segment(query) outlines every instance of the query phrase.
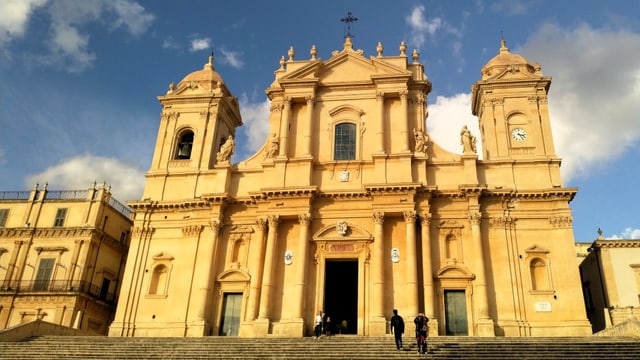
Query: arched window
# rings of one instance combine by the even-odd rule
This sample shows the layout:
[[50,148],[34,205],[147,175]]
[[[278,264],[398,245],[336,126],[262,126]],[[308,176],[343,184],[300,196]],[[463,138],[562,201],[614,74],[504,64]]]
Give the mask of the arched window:
[[166,290],[166,285],[168,272],[168,268],[165,265],[161,264],[155,267],[153,271],[149,288],[149,295],[161,295],[165,294]]
[[191,131],[184,131],[180,136],[178,143],[176,158],[183,160],[190,159],[194,137],[194,133]]
[[547,268],[546,264],[543,259],[538,258],[534,258],[530,263],[530,270],[531,282],[532,290],[549,290],[549,287],[547,277]]
[[334,160],[355,160],[356,156],[356,128],[355,124],[349,123],[342,123],[335,126],[334,149]]

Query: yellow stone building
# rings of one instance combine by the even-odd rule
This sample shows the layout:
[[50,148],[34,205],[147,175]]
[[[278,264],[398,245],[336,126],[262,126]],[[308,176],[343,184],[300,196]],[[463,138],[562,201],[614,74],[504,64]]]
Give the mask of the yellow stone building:
[[123,274],[132,223],[131,210],[111,196],[110,190],[103,185],[97,188],[95,184],[87,190],[53,191],[36,186],[30,191],[0,191],[0,330],[9,328],[38,319],[87,333],[106,335],[110,324],[114,317],[118,292]]
[[613,240],[603,238],[601,229],[598,229],[599,236],[588,249],[588,253],[579,266],[586,307],[587,315],[592,325],[594,333],[621,325],[626,321],[631,319],[640,320],[640,239],[621,239]]
[[[237,127],[242,125],[238,102],[214,68],[213,59],[159,97],[162,110],[155,149],[142,200],[128,204],[136,211],[131,248],[115,320],[110,327],[109,336],[185,336],[236,335],[250,337],[311,335],[315,313],[323,309],[336,323],[347,322],[343,333],[371,336],[385,335],[394,307],[410,322],[419,311],[430,317],[431,335],[508,336],[582,335],[591,333],[582,302],[580,280],[575,258],[570,202],[578,189],[563,187],[560,175],[560,159],[555,153],[546,98],[552,80],[522,56],[510,53],[503,42],[498,54],[482,68],[482,77],[473,86],[471,112],[478,117],[480,134],[474,135],[465,127],[460,130],[461,153],[446,152],[427,132],[427,96],[432,88],[416,51],[408,54],[404,42],[396,55],[384,55],[382,43],[377,45],[377,54],[367,57],[347,39],[327,60],[319,59],[314,45],[307,60],[297,60],[293,47],[281,61],[273,82],[265,91],[271,103],[268,138],[258,153],[236,164],[230,163]],[[477,156],[477,140],[482,144],[482,160]]]

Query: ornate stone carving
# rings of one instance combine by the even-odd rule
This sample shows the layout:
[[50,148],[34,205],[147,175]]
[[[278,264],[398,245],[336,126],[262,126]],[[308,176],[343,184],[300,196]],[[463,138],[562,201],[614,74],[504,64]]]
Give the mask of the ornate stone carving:
[[415,224],[417,217],[416,211],[410,210],[412,211],[404,211],[403,213],[405,221],[405,222],[413,224]]
[[299,224],[304,225],[309,225],[311,222],[312,218],[311,214],[307,213],[300,213],[299,215],[298,213],[298,218]]
[[279,224],[280,220],[280,217],[277,215],[269,215],[268,218],[268,223],[270,227],[275,227]]
[[375,224],[383,224],[384,222],[384,212],[377,211],[373,213],[372,217]]
[[221,224],[219,220],[214,218],[212,218],[209,222],[211,228],[214,233],[216,233],[220,230],[221,226]]
[[553,227],[570,227],[572,224],[573,219],[572,216],[557,216],[555,217],[548,218],[550,223]]
[[472,225],[479,225],[481,222],[482,218],[482,214],[479,212],[475,211],[471,211],[469,215],[469,219],[470,219]]
[[256,220],[256,225],[260,231],[264,232],[265,228],[266,230],[267,220],[263,218],[259,218],[257,219]]
[[347,234],[348,229],[348,225],[346,221],[341,221],[343,220],[339,221],[338,221],[336,225],[336,231],[339,235],[344,236]]
[[431,214],[429,213],[424,213],[420,215],[420,221],[422,226],[429,226],[431,222]]
[[221,147],[220,150],[217,155],[217,160],[218,162],[222,162],[229,161],[229,160],[234,152],[235,148],[235,143],[232,135],[229,135],[224,143]]
[[463,154],[473,154],[477,153],[477,148],[476,146],[477,140],[475,136],[471,134],[466,125],[464,125],[460,133],[461,139],[461,144],[463,148]]
[[201,225],[187,225],[182,228],[182,232],[184,237],[192,236],[198,236],[203,229],[203,226]]

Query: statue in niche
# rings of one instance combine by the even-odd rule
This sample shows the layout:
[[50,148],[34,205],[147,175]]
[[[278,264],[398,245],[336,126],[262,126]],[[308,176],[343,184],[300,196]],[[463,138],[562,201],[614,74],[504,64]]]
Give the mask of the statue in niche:
[[265,154],[265,158],[273,158],[278,155],[280,141],[279,137],[276,136],[276,133],[273,133],[268,145],[267,150]]
[[426,154],[428,137],[423,131],[419,130],[418,130],[414,128],[413,131],[415,142],[415,152],[421,152]]
[[473,153],[477,153],[477,149],[476,146],[477,140],[475,136],[471,134],[467,127],[467,125],[464,125],[460,133],[461,137],[461,144],[463,148],[463,153],[466,154]]
[[232,135],[229,135],[227,139],[221,147],[219,153],[218,151],[217,158],[218,162],[230,161],[229,160],[234,151],[235,147],[235,143],[233,139]]

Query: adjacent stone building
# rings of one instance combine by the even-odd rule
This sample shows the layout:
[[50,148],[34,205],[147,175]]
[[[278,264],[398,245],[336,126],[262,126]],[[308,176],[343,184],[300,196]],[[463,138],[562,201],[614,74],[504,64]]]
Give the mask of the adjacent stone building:
[[579,267],[588,319],[592,325],[594,333],[619,325],[630,319],[640,320],[640,239],[621,239],[613,240],[604,238],[600,229],[599,236],[591,245],[588,250],[588,254],[581,263]]
[[41,189],[37,184],[32,191],[0,191],[0,329],[5,329],[37,319],[60,325],[82,330],[86,333],[107,335],[109,325],[114,318],[118,291],[121,283],[130,238],[131,210],[111,196],[110,190],[103,185],[97,188],[95,184],[87,190],[55,191],[48,190],[46,185]]
[[[480,134],[473,134],[466,126],[460,129],[460,153],[445,151],[427,132],[427,98],[432,86],[416,51],[408,52],[403,42],[392,56],[378,43],[375,54],[368,57],[347,38],[342,47],[323,61],[314,45],[302,61],[291,47],[266,92],[271,104],[268,139],[258,153],[238,163],[230,163],[237,128],[242,125],[238,102],[214,67],[212,56],[202,70],[193,72],[158,98],[162,107],[154,155],[147,175],[143,200],[128,203],[135,213],[132,241],[116,316],[109,330],[109,336],[185,336],[236,335],[250,337],[311,335],[314,315],[322,309],[337,323],[347,322],[343,333],[371,336],[385,335],[394,307],[409,321],[420,311],[430,317],[431,335],[506,336],[586,335],[592,332],[582,304],[580,280],[576,264],[570,204],[578,189],[564,187],[560,175],[560,159],[555,153],[547,102],[551,78],[543,75],[538,65],[510,52],[503,41],[497,55],[482,68],[481,77],[472,87],[472,113],[478,117]],[[482,146],[482,159],[477,154],[478,140]]]

